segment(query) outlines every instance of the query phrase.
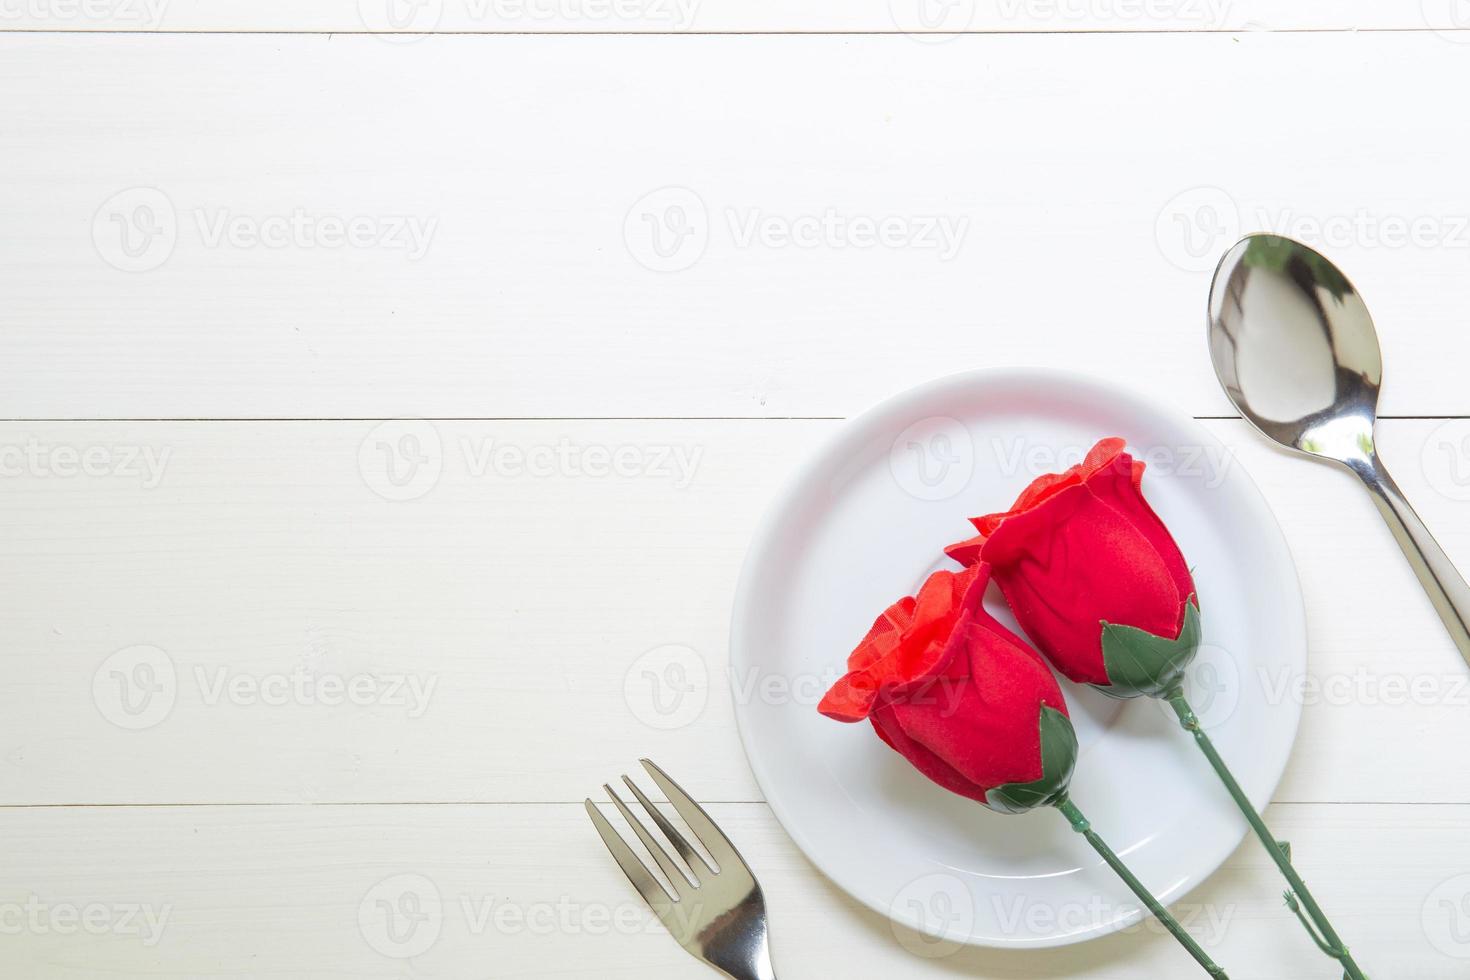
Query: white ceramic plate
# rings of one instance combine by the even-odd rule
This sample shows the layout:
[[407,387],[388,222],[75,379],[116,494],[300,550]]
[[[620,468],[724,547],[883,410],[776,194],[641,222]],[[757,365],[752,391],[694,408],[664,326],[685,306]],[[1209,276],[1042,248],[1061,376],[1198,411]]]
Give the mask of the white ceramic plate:
[[[1047,371],[1009,370],[959,374],[901,394],[846,424],[786,487],[755,536],[737,594],[732,625],[731,666],[740,730],[754,772],[779,821],[811,860],[854,898],[939,943],[1035,948],[1082,942],[1130,925],[1142,916],[1135,898],[1054,809],[1004,816],[933,786],[879,740],[869,725],[843,725],[818,715],[815,702],[842,670],[847,654],[886,605],[916,588],[935,568],[954,567],[940,549],[971,534],[967,516],[1006,509],[1032,477],[1076,463],[1098,438],[1118,434],[1149,467],[1142,486],[1195,570],[1206,638],[1188,689],[1204,724],[1252,800],[1264,806],[1280,779],[1295,737],[1301,705],[1292,693],[1306,669],[1304,613],[1294,565],[1275,519],[1245,471],[1205,429],[1106,383]],[[1063,681],[1082,746],[1071,797],[1150,889],[1166,903],[1176,901],[1209,876],[1239,843],[1248,827],[1168,707],[1147,699],[1122,703]],[[1003,622],[1015,626],[993,586],[986,603]]]

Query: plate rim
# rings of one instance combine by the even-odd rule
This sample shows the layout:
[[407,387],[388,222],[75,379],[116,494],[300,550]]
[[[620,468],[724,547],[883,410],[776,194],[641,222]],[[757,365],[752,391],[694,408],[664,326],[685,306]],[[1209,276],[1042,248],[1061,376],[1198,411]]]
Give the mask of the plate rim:
[[[841,871],[820,858],[810,838],[797,827],[779,794],[771,793],[772,779],[762,758],[753,750],[751,728],[737,688],[737,678],[750,664],[743,662],[744,631],[754,590],[754,567],[772,545],[788,503],[845,444],[863,429],[943,390],[1017,382],[1090,391],[1167,420],[1198,436],[1202,445],[1236,455],[1198,420],[1164,403],[1096,376],[1074,371],[1034,366],[973,369],[937,377],[889,395],[843,421],[806,454],[784,479],[758,519],[742,562],[731,610],[727,675],[733,696],[733,710],[743,752],[762,795],[782,829],[812,865],[851,898],[886,919],[925,935],[922,919],[894,915],[894,909],[872,901]],[[1235,467],[1248,506],[1265,520],[1256,521],[1265,542],[1289,570],[1294,601],[1286,601],[1292,621],[1282,626],[1282,647],[1293,651],[1291,667],[1305,675],[1309,659],[1305,601],[1297,565],[1277,517],[1252,476],[1242,467]],[[1038,949],[1066,947],[1102,938],[1140,922],[1147,912],[1141,908],[1085,930],[1063,935],[1001,943],[974,934],[941,937],[970,947],[1002,949]],[[1298,699],[1288,698],[1276,710],[1291,710],[1289,747],[1257,793],[1246,795],[1259,813],[1271,802],[1290,763],[1300,731],[1302,705]],[[1209,866],[1183,890],[1167,898],[1166,905],[1181,901],[1214,876],[1251,831],[1243,818],[1237,835],[1200,866]]]

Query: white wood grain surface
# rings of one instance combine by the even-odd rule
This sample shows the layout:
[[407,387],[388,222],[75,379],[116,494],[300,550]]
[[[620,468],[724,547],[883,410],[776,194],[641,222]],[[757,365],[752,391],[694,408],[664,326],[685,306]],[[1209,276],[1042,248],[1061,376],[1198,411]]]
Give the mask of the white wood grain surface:
[[1468,49],[1431,33],[968,36],[937,47],[902,37],[437,37],[403,46],[366,36],[0,36],[0,78],[17,97],[0,107],[1,210],[14,230],[0,239],[0,361],[12,367],[0,392],[0,416],[18,418],[844,416],[879,396],[962,367],[1045,363],[1130,379],[1193,414],[1231,414],[1202,354],[1204,296],[1214,259],[1241,229],[1276,228],[1330,247],[1368,297],[1385,334],[1387,414],[1470,414],[1456,366],[1470,359],[1470,196],[1463,182],[1470,132],[1443,108],[1470,84]]
[[[665,935],[603,851],[579,804],[515,806],[48,808],[4,811],[0,848],[6,871],[0,890],[0,923],[35,920],[48,931],[5,936],[6,964],[15,975],[87,980],[100,977],[283,978],[557,978],[634,980],[713,977]],[[954,950],[901,930],[855,904],[808,865],[762,804],[715,804],[710,810],[758,867],[774,918],[773,946],[783,974],[793,977],[1001,977],[1019,980],[1080,976],[1110,980],[1186,976],[1193,966],[1157,926],[1143,926],[1081,947],[1041,952]],[[1434,945],[1453,951],[1454,900],[1465,885],[1450,869],[1470,866],[1465,807],[1281,805],[1268,811],[1273,825],[1290,838],[1302,869],[1365,961],[1392,964],[1385,976],[1461,977],[1463,968]],[[1242,847],[1219,873],[1176,909],[1232,976],[1290,980],[1322,975],[1323,961],[1281,907],[1277,876],[1258,847]],[[1399,859],[1394,867],[1360,857],[1368,841]],[[1050,910],[1021,907],[1005,910],[1023,921]],[[74,924],[92,906],[92,932]]]
[[1353,30],[1470,29],[1470,16],[1450,0],[1375,2],[1368,0],[1302,0],[1288,5],[1259,0],[854,0],[838,5],[809,0],[405,0],[317,0],[309,5],[289,0],[7,0],[0,8],[0,30],[49,31],[147,31],[202,32],[236,31],[364,33],[687,32],[752,33],[775,32],[908,32],[937,40],[959,32]]
[[[25,450],[55,471],[57,455],[108,452],[117,475],[26,475],[9,480],[0,534],[10,606],[10,678],[0,728],[9,737],[0,800],[13,803],[575,802],[619,767],[650,754],[672,771],[701,771],[710,800],[758,801],[734,731],[726,656],[729,604],[750,532],[779,483],[835,421],[730,420],[724,421],[6,423],[0,445]],[[1470,676],[1366,496],[1346,475],[1271,451],[1238,420],[1207,422],[1237,454],[1208,466],[1243,466],[1260,481],[1287,533],[1306,590],[1315,687],[1300,692],[1306,709],[1296,758],[1277,798],[1294,802],[1470,804],[1466,764],[1405,765],[1432,745],[1456,745],[1470,702]],[[1386,421],[1383,451],[1453,557],[1470,565],[1470,505],[1435,490],[1455,488],[1444,441],[1470,434],[1470,422]],[[416,481],[392,487],[379,446],[417,437],[427,459]],[[140,707],[147,694],[121,651],[148,646],[163,690],[149,713],[125,717],[123,698]],[[356,698],[297,690],[297,674],[383,685]],[[586,476],[578,469],[599,450],[632,452],[629,476]],[[532,459],[565,446],[570,463],[535,476]],[[1280,677],[1243,677],[1286,700]],[[1013,447],[980,445],[976,452],[1000,465]],[[699,689],[679,703],[680,671]],[[135,475],[123,463],[130,448],[140,456]]]
[[[1201,319],[1212,257],[1239,232],[1266,227],[1327,247],[1368,295],[1388,361],[1381,449],[1404,489],[1461,567],[1470,567],[1470,394],[1462,382],[1470,288],[1470,128],[1452,108],[1470,80],[1470,40],[1450,3],[851,3],[566,4],[0,0],[0,421],[0,583],[5,593],[0,725],[0,973],[30,978],[691,978],[706,975],[650,921],[587,827],[580,799],[649,754],[708,802],[762,874],[783,977],[1109,978],[1181,975],[1183,955],[1154,929],[1040,954],[936,949],[857,908],[800,857],[759,797],[735,735],[725,646],[731,594],[752,526],[782,479],[842,418],[911,383],[966,367],[1050,363],[1124,380],[1204,422],[1252,476],[1283,524],[1307,595],[1311,656],[1300,740],[1269,817],[1373,975],[1450,980],[1470,963],[1469,675],[1366,497],[1345,475],[1273,451],[1231,414],[1205,359]],[[1285,911],[1261,850],[1248,845],[1182,906],[1194,931],[1238,979],[1330,975]],[[380,30],[449,32],[452,36],[373,37]]]

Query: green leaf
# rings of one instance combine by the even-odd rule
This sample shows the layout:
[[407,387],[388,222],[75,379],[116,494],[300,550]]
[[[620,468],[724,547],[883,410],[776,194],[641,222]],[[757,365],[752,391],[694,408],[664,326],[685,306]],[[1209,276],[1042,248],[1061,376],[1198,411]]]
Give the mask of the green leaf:
[[1022,813],[1038,807],[1056,805],[1065,797],[1075,766],[1079,746],[1072,724],[1065,714],[1049,706],[1042,706],[1039,719],[1043,775],[1037,780],[1025,783],[1010,783],[991,789],[987,794],[987,804],[997,811],[1013,814]]
[[1101,622],[1101,639],[1104,664],[1110,681],[1110,685],[1094,685],[1112,697],[1127,698],[1142,696],[1163,697],[1180,686],[1185,672],[1197,654],[1202,632],[1198,610],[1193,602],[1186,602],[1184,622],[1179,637],[1172,639],[1152,634],[1137,628]]

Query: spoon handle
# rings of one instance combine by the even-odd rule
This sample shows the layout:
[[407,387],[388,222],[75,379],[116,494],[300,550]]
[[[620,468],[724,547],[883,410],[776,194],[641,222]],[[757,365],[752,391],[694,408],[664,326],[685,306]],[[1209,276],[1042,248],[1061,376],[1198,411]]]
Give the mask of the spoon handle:
[[1353,467],[1372,492],[1374,501],[1386,521],[1462,655],[1470,663],[1470,587],[1406,499],[1375,453],[1369,458],[1367,467]]

